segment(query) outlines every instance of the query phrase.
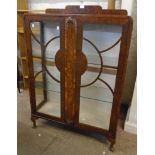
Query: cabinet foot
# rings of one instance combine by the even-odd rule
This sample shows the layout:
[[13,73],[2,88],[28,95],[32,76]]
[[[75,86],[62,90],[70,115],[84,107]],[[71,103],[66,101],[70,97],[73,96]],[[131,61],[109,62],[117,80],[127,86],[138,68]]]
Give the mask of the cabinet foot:
[[116,144],[112,143],[111,143],[109,149],[111,152],[114,152],[115,149],[114,146]]
[[34,128],[38,127],[36,125],[36,118],[31,118],[31,119],[33,123],[33,128]]

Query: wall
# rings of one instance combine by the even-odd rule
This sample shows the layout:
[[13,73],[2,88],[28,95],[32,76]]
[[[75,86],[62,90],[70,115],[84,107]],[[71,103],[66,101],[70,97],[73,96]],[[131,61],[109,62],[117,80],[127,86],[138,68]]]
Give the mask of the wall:
[[[126,103],[130,103],[131,102],[126,119],[124,129],[125,131],[136,134],[137,132],[137,82],[135,83],[136,76],[137,70],[137,1],[135,0],[136,1],[130,0],[132,1],[126,0],[124,0],[122,4],[123,9],[124,8],[127,8],[129,13],[133,18],[133,30],[131,43],[130,50],[129,54],[127,71],[126,76],[125,82],[123,95],[122,102]],[[134,88],[134,93],[133,91]]]
[[[108,5],[107,1],[109,0],[54,0],[56,1],[52,0],[45,0],[43,1],[39,0],[41,1],[35,0],[28,0],[29,8],[30,9],[39,9],[54,8],[65,8],[65,5],[80,5],[82,1],[84,3],[82,4],[89,5],[101,5],[103,9],[104,8],[106,9]],[[116,7],[117,9],[120,8],[121,4],[121,0],[116,0]]]
[[[124,1],[123,8],[123,9],[127,7],[128,11],[132,17],[133,19],[133,29],[131,42],[129,54],[128,61],[126,76],[125,81],[123,93],[122,99],[122,103],[129,105],[130,105],[132,98],[134,88],[137,72],[137,0],[133,1],[133,0],[130,1],[130,5],[128,0],[122,0]],[[126,1],[126,5],[125,2],[125,1]],[[130,6],[130,9],[129,7]]]
[[137,134],[137,83],[135,83],[135,86],[132,100],[131,105],[129,109],[125,123],[125,125],[124,130],[131,133]]

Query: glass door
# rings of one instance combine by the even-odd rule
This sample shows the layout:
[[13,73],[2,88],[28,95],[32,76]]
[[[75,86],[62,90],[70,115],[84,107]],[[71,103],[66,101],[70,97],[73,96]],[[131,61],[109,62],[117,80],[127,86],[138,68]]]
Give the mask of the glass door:
[[40,22],[32,22],[30,23],[31,31],[31,38],[32,52],[33,68],[34,72],[35,88],[36,104],[36,108],[38,113],[55,117],[60,118],[61,118],[61,87],[60,82],[61,74],[57,67],[56,68],[55,59],[56,54],[60,48],[60,23],[55,21],[42,21]]
[[83,27],[83,37],[82,50],[87,59],[87,68],[83,75],[81,76],[80,97],[79,119],[79,123],[87,126],[91,126],[108,130],[109,128],[111,113],[113,102],[113,97],[115,85],[117,71],[119,54],[120,48],[120,43],[122,32],[122,27],[118,25],[90,24],[84,24]]

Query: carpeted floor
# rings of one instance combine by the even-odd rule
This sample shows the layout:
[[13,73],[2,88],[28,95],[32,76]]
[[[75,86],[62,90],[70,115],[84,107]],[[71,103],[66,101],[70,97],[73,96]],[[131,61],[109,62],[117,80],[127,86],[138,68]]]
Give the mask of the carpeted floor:
[[109,142],[103,137],[99,135],[87,133],[82,132],[71,129],[69,130],[65,127],[45,120],[39,119],[37,121],[37,128],[35,129],[32,128],[32,123],[30,119],[30,114],[29,95],[28,91],[22,91],[22,93],[18,94],[18,119],[17,117],[18,123],[18,129],[17,138],[18,142],[17,147],[18,145],[18,155],[136,155],[137,142],[136,137],[137,136],[124,132],[120,125],[118,127],[117,142],[115,146],[115,152],[111,152],[108,150],[109,146]]

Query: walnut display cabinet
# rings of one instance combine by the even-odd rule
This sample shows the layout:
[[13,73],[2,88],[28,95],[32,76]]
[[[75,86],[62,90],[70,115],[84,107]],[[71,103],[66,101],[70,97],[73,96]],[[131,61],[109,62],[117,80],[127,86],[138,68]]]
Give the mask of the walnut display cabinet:
[[[64,9],[48,9],[43,13],[26,14],[24,18],[25,34],[26,39],[29,71],[29,84],[31,113],[31,119],[33,122],[34,127],[36,127],[36,119],[41,118],[61,123],[81,130],[98,133],[106,137],[111,143],[110,148],[112,149],[116,141],[116,132],[120,106],[120,102],[125,74],[132,30],[132,19],[127,14],[126,10],[104,10],[99,6],[85,6],[83,9],[78,6],[68,6]],[[33,31],[34,27],[38,29],[39,32],[36,36]],[[34,61],[35,57],[38,61]]]

